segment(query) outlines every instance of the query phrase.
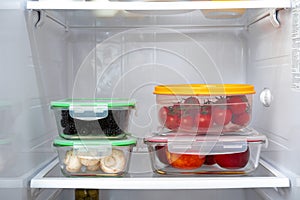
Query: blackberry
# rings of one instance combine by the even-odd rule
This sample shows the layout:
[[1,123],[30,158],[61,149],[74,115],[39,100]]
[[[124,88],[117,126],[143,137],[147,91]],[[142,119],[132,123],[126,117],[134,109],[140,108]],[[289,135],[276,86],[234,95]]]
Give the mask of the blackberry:
[[67,135],[73,135],[77,134],[77,132],[76,128],[74,124],[69,124],[63,129],[63,133]]
[[67,126],[63,129],[63,133],[67,135],[71,134],[70,133],[70,128],[71,127]]
[[61,125],[64,129],[69,123],[69,120],[67,120],[63,118],[61,120]]
[[103,134],[106,136],[117,136],[121,134],[123,134],[123,130],[119,127],[126,127],[128,122],[127,120],[129,112],[126,110],[109,110],[108,112],[108,116],[105,118],[97,120],[87,121],[77,119],[73,119],[69,114],[69,110],[62,110],[61,113],[62,118],[61,121],[61,126],[65,129],[63,130],[64,134],[71,135],[78,134],[84,136],[90,135],[94,135],[94,136]]
[[[116,136],[122,134],[122,131],[118,125],[114,118],[113,112],[110,109],[106,118],[100,119],[98,121],[104,134],[107,136]],[[120,111],[116,111],[114,112],[115,116],[118,116],[119,112],[122,112]],[[124,118],[121,119],[124,120]]]
[[69,111],[67,110],[61,110],[61,114],[62,118],[68,118],[69,115]]
[[68,110],[62,110],[61,113],[62,119],[67,120],[71,122],[74,122],[74,120],[70,115]]
[[77,130],[75,126],[75,124],[69,124],[69,132],[72,136],[73,135],[77,134]]
[[73,123],[75,123],[73,118],[70,116],[68,118],[69,123],[75,124]]

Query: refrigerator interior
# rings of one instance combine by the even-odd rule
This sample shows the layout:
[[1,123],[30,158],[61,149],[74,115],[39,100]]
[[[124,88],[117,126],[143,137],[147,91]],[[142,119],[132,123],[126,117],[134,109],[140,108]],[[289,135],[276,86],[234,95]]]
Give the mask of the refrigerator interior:
[[[122,97],[136,99],[137,105],[132,116],[129,132],[140,140],[134,152],[129,171],[137,176],[152,172],[146,147],[141,139],[156,132],[158,124],[156,114],[155,97],[152,93],[155,85],[177,83],[245,83],[254,84],[257,92],[254,97],[253,118],[251,126],[268,137],[270,146],[261,153],[263,158],[289,177],[292,184],[292,188],[196,190],[121,190],[99,190],[102,199],[181,199],[188,195],[190,199],[201,197],[205,199],[296,199],[299,185],[298,180],[300,165],[296,158],[299,149],[298,140],[299,96],[299,90],[292,88],[292,76],[291,72],[292,58],[292,14],[290,9],[278,11],[279,28],[274,27],[267,17],[248,26],[256,16],[265,13],[266,9],[249,9],[241,18],[229,19],[206,19],[200,10],[184,12],[122,11],[54,11],[48,10],[41,12],[24,9],[26,1],[16,0],[9,3],[4,1],[0,3],[1,47],[1,79],[0,108],[3,118],[0,123],[1,148],[0,167],[1,194],[6,195],[14,188],[14,199],[37,198],[43,199],[43,193],[34,194],[35,190],[28,190],[30,179],[57,155],[52,147],[52,140],[57,134],[55,119],[50,107],[50,101],[70,97],[94,98],[103,97]],[[43,190],[48,198],[59,199],[73,198],[73,189],[65,190]],[[265,88],[270,89],[273,98],[269,107],[264,107],[260,101],[260,92]]]

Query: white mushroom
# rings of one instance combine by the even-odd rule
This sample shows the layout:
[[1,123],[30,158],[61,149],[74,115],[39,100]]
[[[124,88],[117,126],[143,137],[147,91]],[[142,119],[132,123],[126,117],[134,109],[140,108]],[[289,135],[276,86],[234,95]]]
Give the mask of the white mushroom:
[[67,165],[68,165],[68,164],[70,161],[70,157],[72,156],[73,152],[74,151],[70,150],[66,152],[64,160],[64,164]]
[[89,167],[89,166],[93,166],[98,164],[100,160],[99,158],[89,157],[85,156],[87,157],[83,156],[79,156],[80,161],[82,165]]
[[83,152],[77,152],[78,157],[80,160],[81,164],[88,167],[89,166],[93,166],[100,162],[100,156],[99,158],[98,153],[97,151],[89,150],[91,151]]
[[112,154],[101,159],[100,162],[100,166],[103,171],[107,173],[118,173],[123,171],[125,167],[126,161],[126,159],[123,151],[122,150],[114,149],[112,150]]
[[79,172],[82,166],[79,159],[78,158],[71,149],[70,151],[67,151],[65,156],[64,163],[66,166],[66,170],[70,172]]
[[98,171],[100,168],[100,163],[98,160],[98,163],[94,165],[90,166],[87,166],[87,170],[90,171]]

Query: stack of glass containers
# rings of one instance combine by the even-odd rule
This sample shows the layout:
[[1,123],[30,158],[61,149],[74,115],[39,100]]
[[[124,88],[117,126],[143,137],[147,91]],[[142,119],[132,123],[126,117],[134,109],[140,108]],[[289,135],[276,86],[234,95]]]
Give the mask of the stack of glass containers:
[[61,169],[64,175],[69,176],[123,176],[128,170],[132,149],[136,143],[136,139],[129,136],[127,131],[131,112],[135,105],[135,101],[128,99],[106,98],[108,99],[98,99],[65,99],[51,102],[51,107],[54,112],[57,124],[59,136],[54,140],[53,144],[56,148],[59,156],[59,161]]
[[145,143],[148,145],[153,171],[159,174],[174,174],[178,175],[185,174],[248,174],[252,172],[257,168],[262,145],[267,143],[266,137],[252,129],[248,128],[251,119],[252,111],[252,99],[255,92],[253,85],[243,84],[192,84],[190,85],[160,85],[155,87],[154,94],[156,95],[157,111],[160,125],[158,135],[151,137],[145,138]]

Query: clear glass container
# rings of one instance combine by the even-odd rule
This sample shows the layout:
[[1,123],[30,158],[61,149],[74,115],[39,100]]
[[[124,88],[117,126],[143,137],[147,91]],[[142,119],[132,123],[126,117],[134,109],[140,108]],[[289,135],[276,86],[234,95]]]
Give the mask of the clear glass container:
[[132,150],[136,143],[136,138],[129,138],[121,140],[67,140],[59,137],[54,140],[53,145],[56,149],[58,153],[59,160],[59,164],[62,172],[65,176],[82,176],[86,177],[91,176],[102,176],[107,177],[122,176],[128,172],[129,165],[131,156]]
[[184,84],[182,85],[160,85],[155,87],[154,92],[156,99],[158,119],[161,127],[158,128],[159,133],[174,132],[182,133],[186,132],[198,134],[204,134],[209,133],[216,134],[220,134],[228,132],[238,131],[248,126],[251,120],[252,112],[252,99],[255,92],[253,85],[241,84],[192,84],[190,85]]
[[171,134],[164,136],[157,136],[145,138],[145,142],[148,146],[153,171],[158,174],[171,175],[202,175],[209,174],[232,175],[246,175],[251,173],[258,167],[261,148],[263,145],[267,146],[267,140],[265,136],[254,131],[247,131],[242,134],[238,134],[215,136],[211,135],[207,136],[199,136]]
[[59,101],[55,101],[51,102],[51,107],[54,112],[58,128],[58,132],[60,136],[66,139],[121,139],[125,137],[128,129],[129,121],[131,112],[135,105],[135,101],[128,99],[111,99],[64,99]]

